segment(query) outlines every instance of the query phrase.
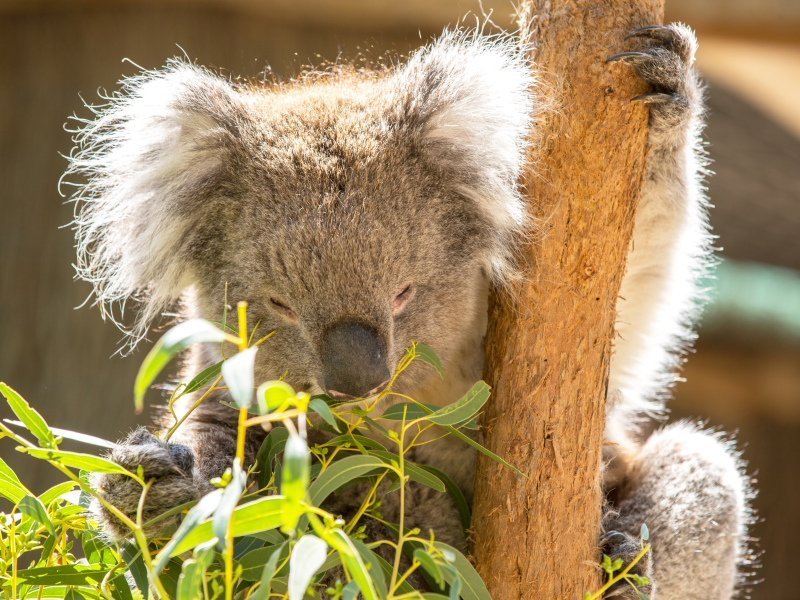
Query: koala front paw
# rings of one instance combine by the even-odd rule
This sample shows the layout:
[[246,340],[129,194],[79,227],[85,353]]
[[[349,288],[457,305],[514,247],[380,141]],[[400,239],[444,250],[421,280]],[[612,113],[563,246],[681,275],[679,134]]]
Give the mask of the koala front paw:
[[[125,441],[111,452],[110,459],[134,473],[141,467],[145,480],[154,480],[148,491],[143,508],[142,518],[145,522],[174,507],[199,497],[199,490],[193,478],[194,455],[186,445],[164,443],[144,428],[139,428],[130,434]],[[135,519],[142,492],[142,488],[138,482],[125,475],[113,474],[99,474],[93,481],[94,488],[104,499],[131,519]],[[113,539],[122,539],[131,535],[128,528],[96,499],[91,508],[106,534]],[[164,521],[147,534],[152,535],[171,521]]]
[[[640,600],[645,597],[655,600],[654,587],[652,580],[653,567],[652,552],[647,552],[628,573],[641,577],[647,578],[651,583],[646,585],[638,586],[624,580],[616,584],[605,594],[604,598],[611,598],[623,600]],[[627,533],[616,531],[608,531],[600,542],[604,552],[612,561],[621,560],[622,570],[633,562],[642,550],[641,540]]]
[[651,127],[667,129],[682,124],[692,113],[692,108],[700,102],[699,86],[694,69],[694,65],[697,43],[694,33],[688,26],[680,24],[646,26],[633,31],[627,37],[632,38],[643,44],[644,48],[638,51],[623,52],[609,56],[607,62],[620,61],[632,65],[638,75],[652,87],[652,92],[636,96],[633,100],[644,102],[651,107]]

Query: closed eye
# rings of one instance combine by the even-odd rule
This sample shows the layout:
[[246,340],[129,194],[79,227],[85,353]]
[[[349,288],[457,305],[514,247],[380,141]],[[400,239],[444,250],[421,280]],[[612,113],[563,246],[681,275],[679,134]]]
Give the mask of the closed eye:
[[270,298],[270,303],[272,308],[279,314],[286,319],[293,322],[297,322],[297,314],[294,310],[284,303],[274,298]]
[[408,303],[413,297],[415,293],[415,287],[413,284],[409,283],[397,294],[393,300],[393,304],[392,309],[394,317],[395,316],[399,315],[405,308]]

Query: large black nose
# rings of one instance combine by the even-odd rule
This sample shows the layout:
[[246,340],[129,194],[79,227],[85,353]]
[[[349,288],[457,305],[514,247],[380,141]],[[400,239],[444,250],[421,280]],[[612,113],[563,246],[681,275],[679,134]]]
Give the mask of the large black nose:
[[370,326],[357,322],[344,322],[329,328],[323,337],[321,357],[323,363],[325,388],[333,396],[365,397],[372,392],[380,391],[390,378],[386,348],[381,336]]

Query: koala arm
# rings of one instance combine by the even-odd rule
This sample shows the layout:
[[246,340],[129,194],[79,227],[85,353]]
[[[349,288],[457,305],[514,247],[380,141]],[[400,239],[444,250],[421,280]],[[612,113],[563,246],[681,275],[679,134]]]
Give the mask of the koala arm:
[[652,86],[653,92],[636,98],[650,105],[650,124],[647,163],[626,270],[617,304],[616,342],[610,373],[607,440],[624,447],[630,444],[629,435],[643,419],[663,411],[665,396],[675,380],[683,349],[693,338],[691,327],[697,311],[699,291],[697,282],[708,266],[710,237],[706,221],[706,203],[701,182],[706,162],[700,139],[703,111],[702,88],[694,68],[696,40],[690,28],[679,24],[662,27],[642,28],[634,37],[646,44],[643,52],[628,52],[612,57],[630,63],[641,77]]
[[[745,563],[746,528],[749,522],[748,489],[736,451],[717,435],[680,423],[657,431],[642,445],[636,438],[637,424],[646,415],[661,412],[685,345],[693,339],[691,327],[700,294],[697,282],[707,267],[710,250],[701,180],[705,162],[700,140],[702,103],[700,83],[693,66],[696,42],[693,32],[682,24],[642,28],[633,34],[647,45],[643,52],[627,52],[611,57],[631,63],[639,75],[653,87],[653,92],[639,98],[650,105],[650,129],[647,166],[627,268],[618,303],[617,339],[610,374],[605,483],[613,502],[605,520],[604,552],[629,562],[640,549],[638,538],[641,526],[646,523],[652,535],[652,554],[639,565],[639,574],[649,576],[654,583],[645,592],[652,598],[730,599],[738,580],[738,568]],[[621,586],[612,596],[638,598],[638,593],[629,586]]]

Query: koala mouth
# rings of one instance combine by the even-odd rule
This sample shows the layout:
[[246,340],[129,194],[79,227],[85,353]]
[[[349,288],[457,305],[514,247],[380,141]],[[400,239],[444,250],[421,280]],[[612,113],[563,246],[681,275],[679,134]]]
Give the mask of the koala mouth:
[[357,397],[330,389],[326,394],[337,400],[353,400],[357,399],[370,400],[377,396],[388,387],[390,380],[388,379],[383,382],[371,390],[367,392],[362,396]]

